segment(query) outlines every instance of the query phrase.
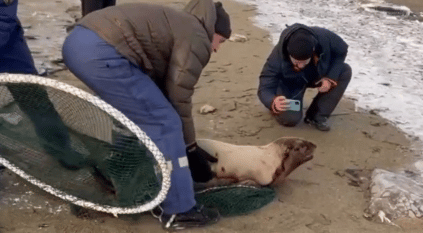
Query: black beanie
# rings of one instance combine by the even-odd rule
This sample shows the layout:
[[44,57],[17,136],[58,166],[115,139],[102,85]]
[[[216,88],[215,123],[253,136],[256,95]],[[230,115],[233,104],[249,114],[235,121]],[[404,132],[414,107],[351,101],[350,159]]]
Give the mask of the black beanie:
[[228,39],[230,38],[231,33],[230,18],[229,16],[224,9],[221,2],[216,2],[215,5],[217,18],[216,19],[215,28],[215,32]]
[[306,60],[312,57],[315,45],[315,40],[312,35],[308,32],[304,30],[300,30],[291,35],[287,44],[287,50],[289,55],[298,60]]

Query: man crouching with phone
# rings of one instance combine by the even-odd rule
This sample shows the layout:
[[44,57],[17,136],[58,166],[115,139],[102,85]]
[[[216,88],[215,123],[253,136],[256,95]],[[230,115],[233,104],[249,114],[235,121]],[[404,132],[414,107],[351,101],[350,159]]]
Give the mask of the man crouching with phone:
[[313,126],[322,131],[329,131],[331,127],[327,124],[327,120],[341,99],[348,85],[352,75],[351,67],[344,62],[348,51],[348,46],[343,39],[331,31],[323,28],[315,27],[309,27],[305,25],[296,23],[286,28],[281,34],[279,41],[268,58],[264,66],[260,76],[260,81],[258,89],[258,96],[261,101],[273,114],[278,122],[282,125],[289,127],[295,126],[301,121],[303,113],[302,112],[303,98],[306,88],[318,88],[319,93],[315,97],[306,112],[304,122]]

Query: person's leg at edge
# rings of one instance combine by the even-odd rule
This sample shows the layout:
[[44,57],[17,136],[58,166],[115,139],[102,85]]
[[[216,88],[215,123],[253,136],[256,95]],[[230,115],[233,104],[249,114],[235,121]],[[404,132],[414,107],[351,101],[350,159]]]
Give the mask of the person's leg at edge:
[[194,207],[196,203],[194,197],[193,183],[188,164],[181,162],[186,158],[185,145],[182,130],[182,124],[179,116],[160,90],[149,77],[123,57],[112,47],[90,30],[77,26],[65,41],[63,48],[63,55],[65,63],[73,73],[85,83],[104,100],[119,110],[141,128],[153,141],[164,155],[166,159],[172,161],[173,167],[171,175],[171,187],[165,200],[161,206],[166,214],[174,214],[186,212]]
[[[61,163],[67,167],[73,169],[82,166],[84,161],[79,155],[70,148],[68,131],[50,100],[45,89],[38,85],[28,84],[8,84],[7,86],[13,97],[19,105],[19,108],[30,118],[34,125],[37,135],[40,139],[47,153],[58,158]],[[30,74],[37,75],[38,73],[36,69],[28,46],[25,40],[22,27],[17,23],[15,28],[12,32],[8,43],[0,55],[0,60],[4,61],[0,68],[0,73]]]
[[334,110],[341,99],[351,79],[352,75],[352,69],[348,64],[344,63],[344,67],[338,81],[338,85],[327,93],[319,93],[316,95],[306,113],[306,117],[304,118],[311,120],[315,122],[325,122],[330,116]]

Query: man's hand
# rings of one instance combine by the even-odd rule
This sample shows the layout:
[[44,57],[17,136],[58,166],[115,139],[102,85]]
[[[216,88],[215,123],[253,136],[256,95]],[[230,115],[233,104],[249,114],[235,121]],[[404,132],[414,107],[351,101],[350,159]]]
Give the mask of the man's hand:
[[318,90],[320,93],[324,93],[329,91],[331,88],[336,86],[337,84],[336,82],[328,78],[321,78],[323,79],[319,80],[316,84],[322,83],[321,84],[318,88]]
[[216,158],[212,156],[201,148],[195,143],[194,145],[188,147],[187,150],[187,154],[189,165],[191,171],[192,177],[195,182],[207,182],[213,178],[213,172],[211,171],[211,167],[209,163],[210,162],[217,162]]
[[287,100],[285,96],[277,96],[273,101],[271,109],[272,111],[273,112],[277,114],[287,110],[290,108],[290,104],[288,100]]

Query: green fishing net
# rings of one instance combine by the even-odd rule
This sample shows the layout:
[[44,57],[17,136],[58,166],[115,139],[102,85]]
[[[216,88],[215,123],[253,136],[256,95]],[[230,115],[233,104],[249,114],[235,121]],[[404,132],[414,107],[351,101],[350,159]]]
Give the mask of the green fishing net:
[[[151,202],[161,193],[164,176],[155,156],[134,133],[122,123],[125,119],[118,119],[109,113],[114,109],[100,108],[104,102],[93,102],[79,97],[76,89],[74,94],[64,90],[60,83],[56,86],[28,83],[14,83],[2,81],[0,76],[0,161],[7,161],[9,168],[37,186],[63,199],[59,194],[63,193],[71,197],[64,200],[89,209],[94,205],[101,207],[137,207]],[[217,207],[224,216],[245,214],[262,207],[274,200],[275,192],[270,188],[257,188],[245,186],[226,186],[209,189],[197,190],[196,198],[198,202],[210,207]],[[84,200],[93,204],[81,205],[77,200]],[[108,212],[107,208],[97,210]],[[40,185],[38,181],[47,186]]]
[[149,202],[157,196],[161,188],[161,175],[156,162],[151,153],[129,129],[124,126],[117,120],[95,105],[80,98],[55,88],[32,84],[7,84],[0,85],[0,156],[27,174],[57,190],[78,198],[103,206],[130,207],[138,206]]
[[272,202],[276,195],[275,191],[271,188],[267,187],[258,187],[238,185],[232,185],[230,186],[221,186],[209,188],[206,188],[202,190],[196,191],[196,195],[195,197],[198,203],[202,204],[207,207],[217,208],[222,216],[231,216],[242,215],[247,214],[255,210],[259,209]]

